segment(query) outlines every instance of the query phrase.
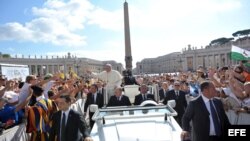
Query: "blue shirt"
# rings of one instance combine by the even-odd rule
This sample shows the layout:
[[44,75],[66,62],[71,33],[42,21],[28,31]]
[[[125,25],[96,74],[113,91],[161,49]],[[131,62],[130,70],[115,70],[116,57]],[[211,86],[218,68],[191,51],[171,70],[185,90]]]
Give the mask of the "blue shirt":
[[15,120],[15,124],[16,124],[20,123],[24,115],[24,112],[21,110],[17,112],[15,112],[16,107],[14,106],[12,106],[8,104],[7,104],[1,109],[0,110],[0,120],[2,123],[6,123],[9,120]]

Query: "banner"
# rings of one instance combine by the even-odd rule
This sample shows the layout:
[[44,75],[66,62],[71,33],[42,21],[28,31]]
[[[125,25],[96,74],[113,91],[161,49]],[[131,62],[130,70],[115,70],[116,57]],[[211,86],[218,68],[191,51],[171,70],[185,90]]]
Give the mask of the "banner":
[[29,73],[29,69],[27,65],[27,67],[12,66],[9,66],[1,65],[1,69],[2,75],[6,75],[4,76],[9,80],[16,79],[20,80],[25,81],[27,75],[28,77]]
[[244,60],[250,60],[250,51],[240,48],[236,46],[232,45],[231,55],[231,59],[239,61]]

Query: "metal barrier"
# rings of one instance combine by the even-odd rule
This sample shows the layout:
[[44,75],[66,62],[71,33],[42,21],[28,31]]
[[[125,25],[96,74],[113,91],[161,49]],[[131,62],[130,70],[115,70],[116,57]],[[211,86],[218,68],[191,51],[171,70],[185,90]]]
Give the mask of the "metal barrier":
[[28,133],[26,133],[26,125],[27,124],[23,123],[19,125],[17,125],[11,128],[4,131],[3,130],[3,134],[0,135],[0,141],[28,141],[30,137]]
[[233,110],[228,110],[226,113],[231,124],[234,125],[250,125],[250,114],[248,113],[243,113],[241,112],[237,113]]

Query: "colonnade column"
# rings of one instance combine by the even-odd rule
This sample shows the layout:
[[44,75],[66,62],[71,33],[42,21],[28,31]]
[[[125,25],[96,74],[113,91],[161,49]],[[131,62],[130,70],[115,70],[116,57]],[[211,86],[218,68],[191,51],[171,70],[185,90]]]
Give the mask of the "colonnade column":
[[50,73],[49,72],[49,65],[46,65],[46,74]]
[[28,65],[29,69],[29,74],[32,74],[32,65]]
[[39,75],[36,73],[38,72],[37,69],[37,65],[35,65],[35,75]]
[[225,55],[225,65],[228,65],[228,58],[227,53],[223,54]]
[[55,65],[53,63],[52,68],[52,74],[54,74],[55,73],[54,68]]

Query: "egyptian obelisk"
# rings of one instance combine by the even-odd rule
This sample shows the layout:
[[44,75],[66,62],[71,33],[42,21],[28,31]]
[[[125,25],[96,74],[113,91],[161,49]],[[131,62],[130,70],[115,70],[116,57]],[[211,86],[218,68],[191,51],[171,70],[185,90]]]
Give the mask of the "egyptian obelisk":
[[124,25],[125,41],[125,57],[126,69],[132,70],[132,58],[131,47],[130,34],[129,19],[128,7],[128,3],[125,1],[127,0],[125,0],[124,5]]

